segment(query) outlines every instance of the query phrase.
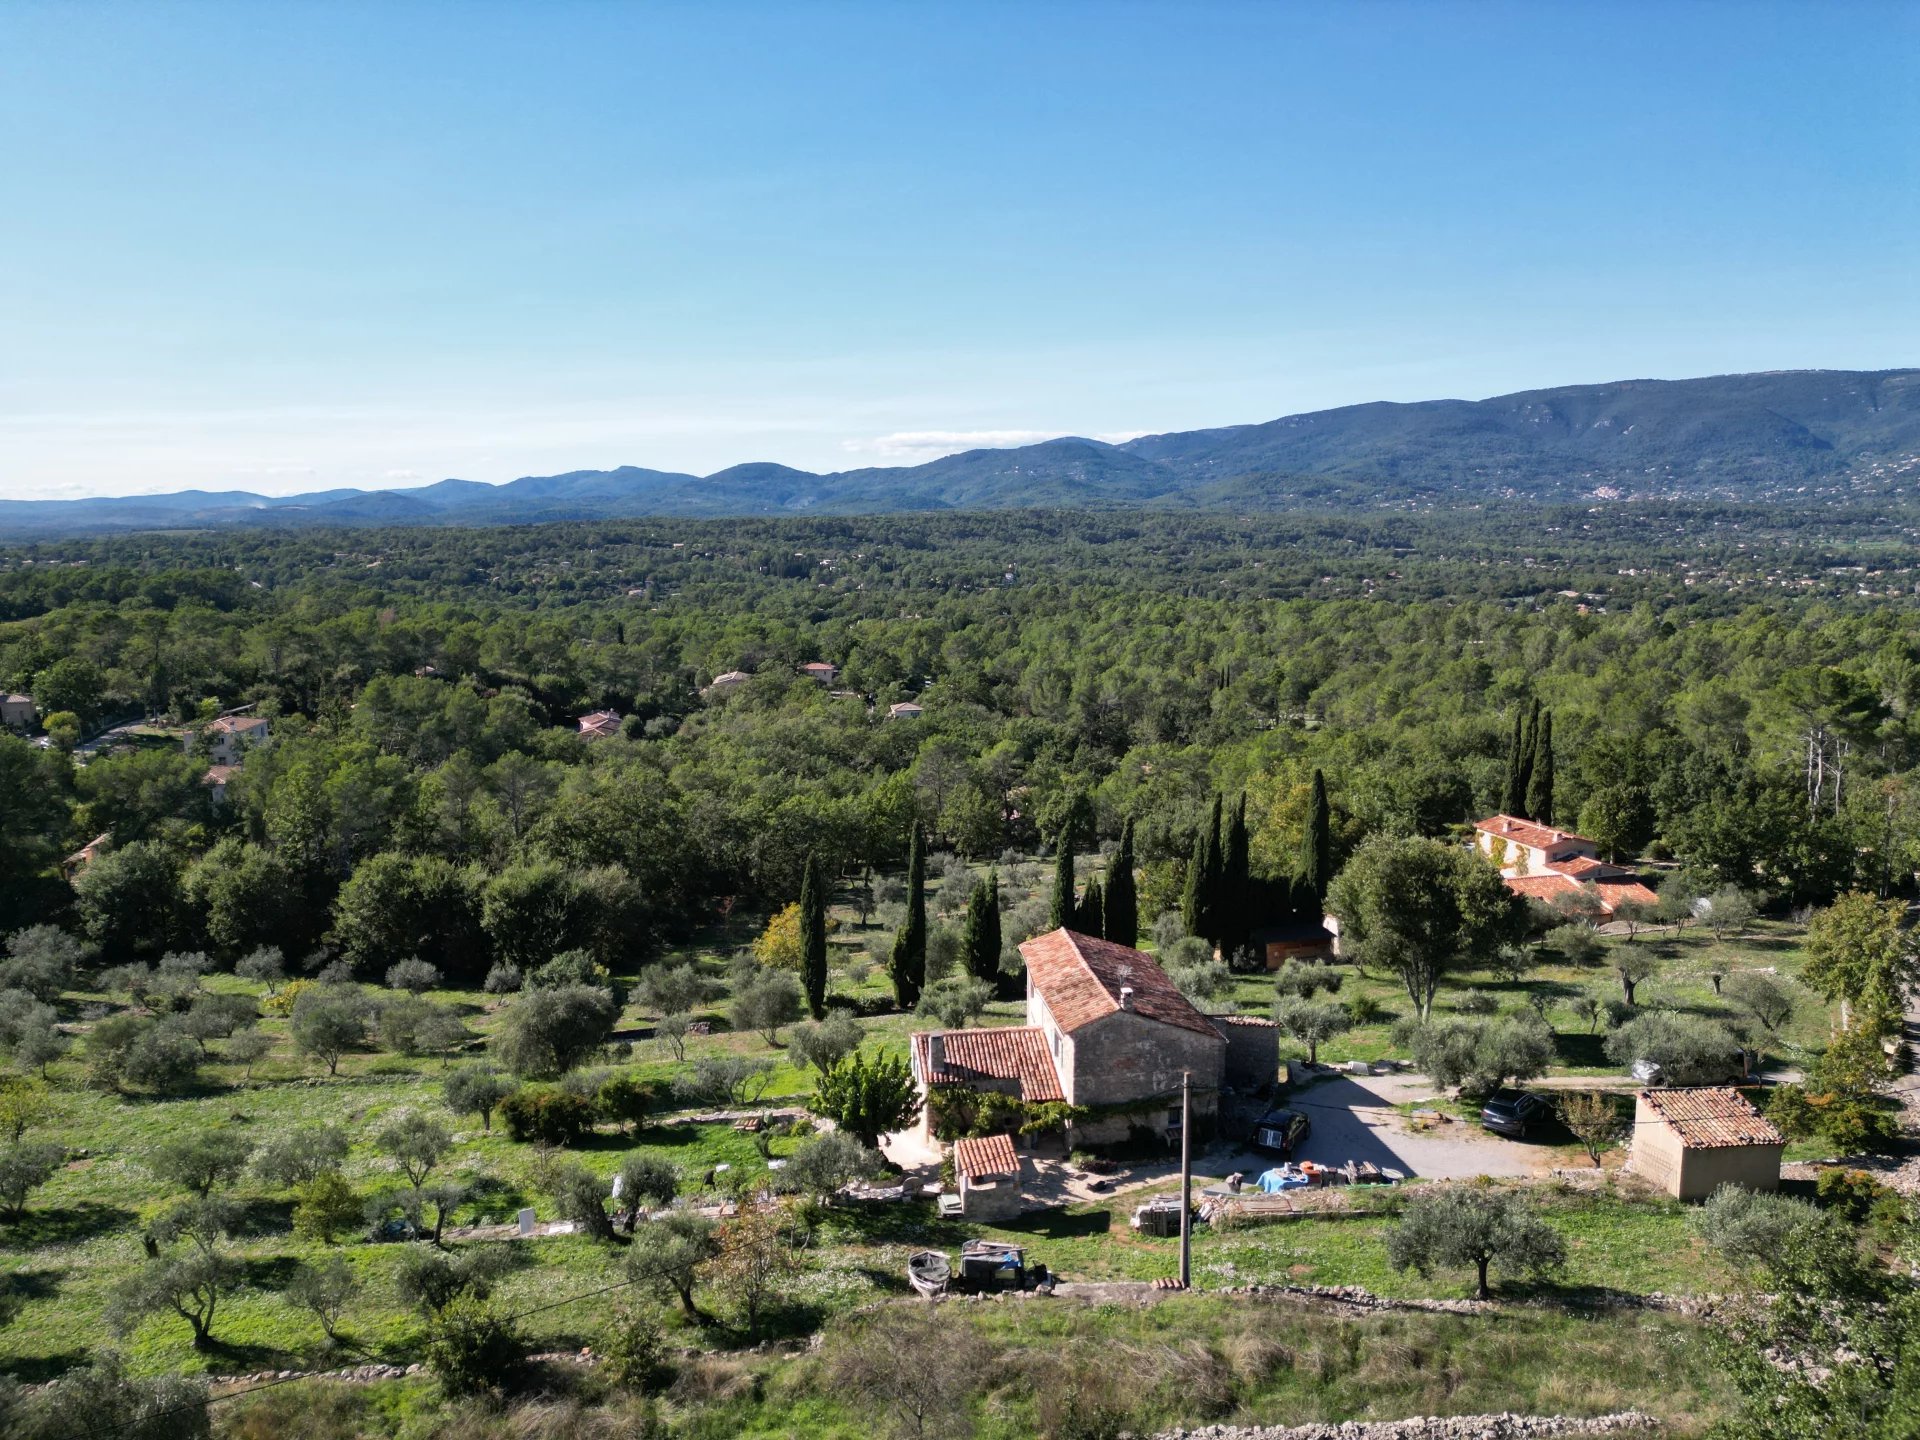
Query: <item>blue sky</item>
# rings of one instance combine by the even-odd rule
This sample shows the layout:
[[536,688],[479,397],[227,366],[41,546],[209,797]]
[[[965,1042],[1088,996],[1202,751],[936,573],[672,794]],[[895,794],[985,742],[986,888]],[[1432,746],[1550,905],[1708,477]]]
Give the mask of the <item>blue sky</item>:
[[700,472],[759,458],[819,469],[916,462],[951,449],[1068,433],[1109,436],[1246,421],[1355,401],[1485,395],[1555,383],[1807,366],[1867,369],[1920,362],[1920,4],[682,4],[9,4],[0,15],[0,495],[24,497],[202,488],[278,491],[482,479],[631,463]]

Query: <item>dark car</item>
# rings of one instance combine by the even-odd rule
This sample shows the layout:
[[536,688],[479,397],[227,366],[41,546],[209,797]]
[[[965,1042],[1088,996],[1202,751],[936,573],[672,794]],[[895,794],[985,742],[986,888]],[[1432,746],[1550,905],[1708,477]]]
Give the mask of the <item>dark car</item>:
[[1503,1089],[1495,1092],[1483,1105],[1480,1118],[1484,1128],[1495,1133],[1514,1138],[1524,1138],[1530,1126],[1551,1117],[1554,1109],[1550,1102],[1535,1093],[1512,1089]]
[[1288,1108],[1271,1108],[1254,1123],[1250,1143],[1258,1150],[1279,1155],[1283,1159],[1290,1159],[1295,1149],[1306,1140],[1311,1130],[1311,1122],[1303,1112]]

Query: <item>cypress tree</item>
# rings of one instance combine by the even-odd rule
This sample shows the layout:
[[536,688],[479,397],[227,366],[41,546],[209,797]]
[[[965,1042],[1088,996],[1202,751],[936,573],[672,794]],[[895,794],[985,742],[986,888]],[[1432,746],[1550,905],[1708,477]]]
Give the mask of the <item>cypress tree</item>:
[[1097,938],[1104,938],[1103,898],[1099,879],[1089,880],[1084,894],[1076,909],[1074,929],[1080,933]]
[[1217,944],[1219,937],[1219,905],[1222,877],[1222,799],[1216,794],[1210,820],[1196,837],[1194,853],[1183,898],[1183,914],[1189,934]]
[[1000,978],[999,961],[1002,942],[998,894],[997,871],[990,871],[987,879],[977,882],[971,893],[963,933],[963,956],[968,973],[975,978],[997,986]]
[[1504,813],[1517,817],[1522,815],[1526,806],[1526,790],[1523,769],[1524,765],[1523,742],[1523,717],[1517,708],[1514,715],[1504,802]]
[[1552,716],[1550,710],[1543,713],[1536,739],[1536,746],[1533,758],[1531,780],[1527,798],[1529,818],[1543,825],[1553,825],[1555,771],[1552,747]]
[[1532,818],[1529,813],[1528,798],[1530,794],[1535,753],[1536,753],[1541,712],[1540,703],[1536,700],[1532,705],[1524,732],[1520,753],[1520,772],[1518,776],[1518,791],[1520,803],[1514,814],[1520,818]]
[[925,979],[927,928],[925,901],[925,838],[917,820],[912,829],[907,882],[907,918],[895,940],[891,960],[890,972],[897,1003],[902,1010],[910,1010],[918,1003]]
[[1075,898],[1074,828],[1070,820],[1062,826],[1056,846],[1056,868],[1050,908],[1050,929],[1073,928],[1077,917]]
[[1309,814],[1303,836],[1300,873],[1301,886],[1311,894],[1297,897],[1295,902],[1313,907],[1316,921],[1323,911],[1325,896],[1332,879],[1332,850],[1330,805],[1323,771],[1316,768],[1313,773]]
[[1253,923],[1250,883],[1249,842],[1245,816],[1246,800],[1243,792],[1228,823],[1223,843],[1217,924],[1220,946],[1230,960],[1248,943]]
[[1124,824],[1119,843],[1110,862],[1103,889],[1105,939],[1129,947],[1137,947],[1139,930],[1137,890],[1134,873],[1133,821],[1129,818]]
[[809,851],[804,867],[800,899],[800,916],[802,937],[802,982],[809,1008],[815,1020],[824,1019],[826,1012],[825,999],[828,979],[827,922],[826,894],[815,855]]

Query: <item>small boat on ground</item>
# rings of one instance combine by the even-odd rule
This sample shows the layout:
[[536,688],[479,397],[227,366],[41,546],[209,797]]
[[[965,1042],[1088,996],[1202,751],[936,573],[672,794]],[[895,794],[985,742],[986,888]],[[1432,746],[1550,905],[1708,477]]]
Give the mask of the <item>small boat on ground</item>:
[[910,1285],[918,1292],[931,1298],[945,1293],[952,1275],[952,1267],[948,1256],[941,1252],[930,1250],[924,1250],[913,1253],[908,1262],[908,1277]]

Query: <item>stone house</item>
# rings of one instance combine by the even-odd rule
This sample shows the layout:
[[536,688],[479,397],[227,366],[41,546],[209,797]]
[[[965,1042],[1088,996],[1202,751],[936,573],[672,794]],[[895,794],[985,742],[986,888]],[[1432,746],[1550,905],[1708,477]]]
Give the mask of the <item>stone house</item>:
[[[266,744],[270,737],[269,721],[264,717],[249,715],[226,715],[217,718],[205,727],[203,733],[209,757],[213,764],[230,766],[240,763],[246,746]],[[190,752],[194,746],[194,737],[190,732],[185,743]]]
[[1785,1139],[1738,1090],[1722,1087],[1643,1090],[1637,1095],[1631,1167],[1647,1180],[1683,1200],[1704,1199],[1723,1185],[1732,1184],[1756,1191],[1777,1191]]
[[0,726],[12,729],[24,730],[32,728],[38,720],[38,707],[30,695],[10,693],[0,696]]
[[1226,1039],[1225,1082],[1237,1091],[1251,1092],[1272,1084],[1278,1079],[1279,1067],[1278,1045],[1279,1029],[1274,1021],[1260,1016],[1234,1013],[1209,1016]]
[[924,708],[915,702],[907,701],[891,704],[886,715],[886,719],[912,719],[921,717],[924,713]]
[[1074,1106],[1105,1112],[1073,1126],[1071,1144],[1108,1144],[1127,1139],[1138,1128],[1163,1136],[1178,1135],[1182,1074],[1191,1074],[1193,1114],[1208,1117],[1216,1111],[1218,1090],[1227,1082],[1229,1041],[1221,1028],[1187,1000],[1151,956],[1137,950],[1060,928],[1021,945],[1027,976],[1027,1025],[913,1034],[910,1041],[913,1070],[931,1109],[939,1105],[941,1090],[949,1088],[1016,1095],[1028,1104],[1058,1099]]
[[831,685],[838,679],[838,669],[832,663],[821,661],[807,663],[798,667],[799,674],[824,685]]
[[210,767],[202,776],[200,784],[208,790],[210,803],[217,808],[225,805],[228,785],[239,769],[237,765],[217,764]]

